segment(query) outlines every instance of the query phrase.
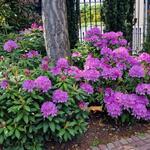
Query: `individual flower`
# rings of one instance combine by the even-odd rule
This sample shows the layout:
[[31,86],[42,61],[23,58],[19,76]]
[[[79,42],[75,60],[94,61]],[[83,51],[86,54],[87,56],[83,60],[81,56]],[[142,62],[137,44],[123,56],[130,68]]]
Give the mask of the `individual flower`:
[[35,80],[35,85],[37,89],[38,87],[38,89],[43,91],[44,92],[48,92],[48,90],[50,90],[52,86],[51,82],[47,76],[40,76],[36,79]]
[[68,101],[68,93],[60,89],[56,90],[55,90],[52,97],[53,101],[53,102],[58,103],[64,103]]
[[81,57],[82,56],[80,52],[73,52],[72,55],[72,57]]
[[119,41],[119,45],[122,46],[126,46],[127,44],[127,40],[125,39],[120,39]]
[[25,80],[22,85],[22,86],[25,91],[32,92],[35,87],[35,83],[34,80]]
[[80,86],[81,89],[85,92],[89,94],[93,94],[94,90],[92,86],[90,84],[86,83],[81,83]]
[[113,52],[110,48],[106,47],[103,47],[100,52],[101,55],[105,55],[110,57],[111,56]]
[[70,66],[70,67],[67,72],[68,72],[69,77],[70,76],[72,76],[77,80],[78,80],[83,76],[82,73],[82,69],[81,71],[78,67],[74,66]]
[[43,31],[43,26],[40,25],[38,28],[40,31]]
[[92,28],[86,32],[86,36],[85,36],[84,40],[90,42],[95,42],[99,40],[101,36],[102,33],[101,32],[99,28],[95,27],[93,28]]
[[80,101],[78,104],[78,105],[80,109],[85,111],[85,109],[86,111],[88,107],[88,103],[83,101]]
[[48,118],[50,115],[52,117],[57,116],[58,110],[56,106],[53,102],[47,101],[43,103],[41,107],[41,111],[43,116],[45,117],[43,118]]
[[5,89],[9,86],[7,85],[9,85],[7,80],[2,80],[0,83],[0,88]]
[[56,67],[51,68],[50,71],[53,75],[57,75],[61,74],[62,71],[61,68],[56,66]]
[[100,64],[100,60],[97,58],[92,57],[92,55],[88,55],[87,59],[86,57],[86,63],[85,61],[84,68],[85,70],[90,69],[94,69],[99,68]]
[[136,89],[136,93],[140,94],[141,95],[146,95],[146,94],[150,95],[150,84],[147,84],[141,83],[137,85]]
[[31,24],[31,29],[38,29],[38,24],[34,22],[34,23]]
[[119,43],[118,39],[112,39],[109,43],[112,45],[118,45]]
[[150,63],[150,54],[149,54],[145,52],[143,53],[141,53],[138,58],[140,62],[145,61],[143,62]]
[[83,75],[84,79],[94,81],[98,80],[98,79],[100,76],[100,72],[98,70],[94,69],[88,69],[90,70],[85,70],[83,71]]
[[19,47],[16,42],[12,40],[7,40],[9,41],[5,42],[3,47],[5,51],[10,52],[14,51],[13,50],[18,48]]
[[120,47],[114,50],[113,51],[113,57],[116,61],[116,59],[119,60],[117,59],[124,61],[126,61],[130,55],[129,54],[128,49],[124,47]]
[[122,72],[119,68],[115,67],[111,68],[104,67],[101,73],[101,75],[104,79],[108,79],[115,80],[118,78],[121,78],[122,76]]
[[135,65],[131,67],[129,71],[129,76],[134,77],[140,78],[145,76],[145,73],[144,68],[140,65]]
[[133,115],[138,119],[145,119],[147,116],[147,109],[145,105],[141,104],[139,104],[137,103],[133,108]]
[[119,117],[121,115],[122,111],[121,106],[120,106],[116,103],[112,103],[108,105],[106,105],[106,107],[109,115],[110,115],[115,118]]
[[24,69],[24,73],[26,76],[30,76],[31,72],[29,69]]
[[31,58],[39,56],[39,55],[38,51],[34,50],[31,50],[27,53],[26,54],[27,58]]
[[111,40],[117,39],[123,35],[121,32],[115,32],[111,31],[113,32],[107,32],[102,35],[103,38]]
[[60,60],[59,58],[56,64],[56,66],[62,69],[68,68],[69,67],[68,60],[64,58],[60,58]]
[[49,57],[47,56],[46,56],[42,58],[42,63],[45,63],[43,64],[47,63],[47,65],[50,61]]

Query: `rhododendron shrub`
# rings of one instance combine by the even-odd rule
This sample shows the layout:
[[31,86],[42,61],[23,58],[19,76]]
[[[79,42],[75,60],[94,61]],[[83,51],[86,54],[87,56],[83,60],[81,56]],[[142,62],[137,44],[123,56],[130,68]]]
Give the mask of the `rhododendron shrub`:
[[0,55],[6,56],[11,55],[12,55],[11,51],[15,51],[15,53],[13,53],[13,55],[27,54],[27,57],[35,57],[35,55],[36,55],[34,50],[36,50],[39,54],[46,55],[46,52],[44,44],[43,30],[41,25],[36,25],[38,24],[33,23],[30,28],[25,29],[21,31],[18,33],[11,33],[7,35],[0,34],[0,49],[3,49],[3,51],[0,51]]
[[[65,141],[71,140],[72,138],[84,133],[87,129],[88,121],[87,103],[85,101],[89,97],[83,90],[88,91],[89,93],[93,92],[91,87],[86,86],[82,89],[78,83],[80,78],[79,74],[80,70],[74,66],[70,66],[69,62],[65,58],[61,58],[57,61],[56,65],[53,65],[48,57],[42,57],[37,51],[33,50],[23,53],[17,53],[18,49],[14,48],[7,56],[1,56],[0,63],[1,68],[0,73],[0,144],[2,144],[4,149],[44,149],[44,143],[48,140],[52,139],[60,142]],[[15,55],[16,57],[14,61],[12,59],[12,55]],[[59,73],[55,74],[59,69]],[[2,49],[0,51],[6,51]]]
[[[120,32],[111,32],[103,33],[97,28],[93,28],[87,32],[86,37],[85,35],[85,39],[86,43],[94,48],[92,49],[88,49],[88,52],[86,54],[87,57],[79,63],[82,63],[81,76],[82,76],[81,81],[89,84],[87,85],[82,84],[81,88],[88,93],[92,94],[94,90],[93,98],[95,98],[95,102],[100,101],[104,108],[111,117],[116,118],[121,118],[123,122],[129,121],[129,118],[125,115],[130,113],[130,117],[133,117],[137,119],[149,120],[150,118],[149,114],[150,114],[149,102],[150,96],[149,88],[150,82],[150,54],[146,53],[141,53],[138,55],[132,55],[131,49],[128,45],[127,41],[123,38],[123,34]],[[77,53],[78,49],[75,50],[74,53]],[[78,55],[75,62],[77,64]],[[73,54],[73,60],[75,58]],[[99,95],[100,97],[96,96]]]

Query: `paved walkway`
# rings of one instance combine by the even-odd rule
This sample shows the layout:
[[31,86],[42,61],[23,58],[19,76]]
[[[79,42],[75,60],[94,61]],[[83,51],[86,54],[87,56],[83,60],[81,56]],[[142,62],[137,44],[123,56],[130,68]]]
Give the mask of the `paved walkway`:
[[131,138],[123,138],[117,141],[110,143],[109,143],[105,145],[100,145],[97,147],[93,147],[89,150],[150,150],[150,130],[148,130],[147,133],[141,134],[134,136],[129,137]]

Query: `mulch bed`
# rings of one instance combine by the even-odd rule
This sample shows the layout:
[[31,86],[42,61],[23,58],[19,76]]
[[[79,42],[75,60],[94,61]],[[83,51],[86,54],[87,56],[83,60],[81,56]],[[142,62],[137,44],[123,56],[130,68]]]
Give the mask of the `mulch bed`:
[[53,142],[52,142],[46,146],[48,146],[48,150],[86,150],[92,146],[97,146],[100,144],[104,144],[115,141],[115,140],[120,139],[124,137],[130,137],[131,135],[142,134],[148,130],[150,130],[150,123],[143,122],[130,125],[125,125],[123,126],[117,125],[113,123],[108,120],[104,122],[100,114],[92,114],[89,121],[89,126],[87,131],[85,134],[70,142],[65,143],[61,144]]

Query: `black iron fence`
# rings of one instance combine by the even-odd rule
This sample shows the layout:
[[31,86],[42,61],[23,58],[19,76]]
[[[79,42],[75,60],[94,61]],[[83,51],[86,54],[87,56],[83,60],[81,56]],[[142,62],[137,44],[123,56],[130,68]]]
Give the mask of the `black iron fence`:
[[86,31],[91,28],[97,26],[95,27],[99,27],[103,32],[103,28],[104,26],[102,20],[102,10],[103,0],[80,0],[80,14],[79,27],[80,25],[79,32],[79,36],[81,40],[82,40],[84,36]]
[[[100,28],[103,33],[105,26],[105,25],[102,20],[103,13],[102,12],[103,2],[106,0],[80,0],[80,11],[79,30],[79,37],[82,42],[83,39],[86,31],[92,27],[96,27],[95,26]],[[148,25],[147,21],[148,15],[148,11],[150,14],[150,0],[134,0],[136,1],[135,6],[135,11],[134,16],[135,24],[133,25],[132,42],[132,47],[135,52],[137,52],[143,49],[143,47],[147,38],[148,32]]]

